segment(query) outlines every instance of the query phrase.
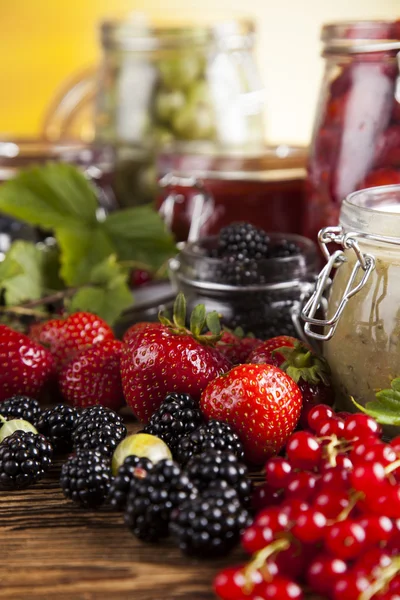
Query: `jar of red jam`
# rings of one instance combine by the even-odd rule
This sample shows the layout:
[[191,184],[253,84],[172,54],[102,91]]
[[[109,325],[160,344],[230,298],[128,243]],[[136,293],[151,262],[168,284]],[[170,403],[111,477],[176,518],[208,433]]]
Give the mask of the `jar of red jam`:
[[335,225],[338,221],[341,202],[349,194],[359,189],[383,185],[400,183],[400,86],[399,82],[400,22],[370,21],[327,24],[322,28],[323,54],[326,64],[309,157],[303,230],[304,235],[316,239],[319,229],[329,225]]
[[158,206],[166,221],[180,241],[218,233],[221,228],[233,222],[246,221],[265,230],[276,232],[299,233],[304,209],[304,189],[306,158],[306,152],[303,148],[283,146],[269,147],[255,153],[215,152],[193,153],[165,152],[159,156],[158,165],[161,186],[166,191],[158,197]]

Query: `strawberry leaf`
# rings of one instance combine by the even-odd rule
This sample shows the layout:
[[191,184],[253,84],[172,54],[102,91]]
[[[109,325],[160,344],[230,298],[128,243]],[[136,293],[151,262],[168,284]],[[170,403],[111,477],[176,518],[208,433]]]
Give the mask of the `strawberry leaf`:
[[191,313],[190,322],[190,330],[194,336],[199,336],[204,328],[206,321],[206,310],[204,304],[197,304]]
[[4,290],[5,300],[7,306],[21,303],[26,300],[36,300],[43,296],[45,289],[45,277],[46,251],[40,248],[36,245],[30,242],[19,240],[13,243],[6,256],[4,261],[0,264],[0,288]]
[[396,411],[384,405],[378,401],[368,402],[365,407],[357,403],[351,396],[351,399],[355,406],[362,412],[374,418],[378,423],[386,425],[400,425],[400,411],[398,410]]
[[187,312],[186,304],[186,300],[184,295],[181,291],[176,297],[174,304],[173,313],[173,321],[175,325],[178,329],[186,329],[186,310]]
[[219,315],[216,311],[212,311],[206,314],[206,323],[208,328],[214,336],[220,336],[221,334],[221,327]]

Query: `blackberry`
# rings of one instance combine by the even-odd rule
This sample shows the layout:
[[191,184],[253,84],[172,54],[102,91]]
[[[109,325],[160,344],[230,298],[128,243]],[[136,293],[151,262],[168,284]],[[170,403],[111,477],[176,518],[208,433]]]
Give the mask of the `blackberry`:
[[228,256],[234,256],[238,258],[254,258],[258,260],[267,257],[270,240],[266,232],[246,222],[233,223],[221,229],[218,240],[218,253],[219,257]]
[[201,426],[188,435],[182,438],[176,452],[176,459],[182,464],[186,464],[191,457],[202,453],[209,450],[231,451],[238,459],[242,460],[244,456],[243,448],[238,436],[228,424],[217,420],[211,420],[206,424]]
[[39,403],[36,399],[21,395],[15,395],[3,401],[0,405],[0,414],[8,419],[12,418],[19,419],[23,419],[33,424],[39,417],[41,413],[41,409]]
[[221,267],[216,272],[216,280],[221,283],[235,286],[256,285],[265,284],[266,280],[265,275],[261,273],[259,261],[255,259],[246,257],[239,260],[236,257],[223,257]]
[[250,505],[252,486],[252,482],[248,475],[248,470],[245,464],[241,463],[233,453],[229,452],[223,452],[216,450],[209,450],[199,455],[193,456],[189,461],[185,469],[186,474],[200,492],[209,487],[212,482],[217,481],[224,481],[236,491],[240,500],[245,507]]
[[268,258],[284,258],[294,256],[301,254],[301,248],[295,243],[286,239],[284,239],[278,242],[277,242],[270,246],[268,254]]
[[52,444],[55,451],[64,452],[69,452],[72,448],[72,433],[76,424],[79,414],[78,410],[72,407],[63,404],[59,404],[53,408],[46,409],[39,417],[35,424],[38,431],[48,438]]
[[215,482],[203,493],[182,502],[171,514],[170,532],[182,551],[187,554],[202,557],[218,556],[226,554],[237,544],[242,533],[249,523],[249,513],[242,505],[236,491],[228,485],[225,481]]
[[85,409],[81,412],[72,434],[72,441],[75,449],[94,449],[107,456],[111,456],[118,444],[126,435],[127,431],[121,417],[113,411],[107,408],[100,406],[93,406]]
[[116,476],[113,480],[110,487],[108,498],[109,503],[114,510],[124,510],[125,508],[131,481],[134,475],[134,471],[136,468],[141,469],[147,472],[153,468],[154,464],[148,458],[131,455],[126,458],[124,462],[120,467]]
[[136,469],[131,480],[129,493],[127,499],[125,513],[125,522],[137,537],[146,541],[154,541],[167,536],[171,511],[194,492],[194,487],[186,475],[182,474],[180,467],[174,462],[170,460],[163,460],[155,464],[151,470]]
[[153,414],[148,425],[145,426],[143,432],[159,437],[166,443],[174,456],[180,443],[182,436],[189,434],[199,426],[205,422],[198,404],[189,394],[170,393],[165,398],[159,409]]
[[38,481],[50,467],[52,456],[52,449],[51,445],[44,436],[26,431],[16,431],[4,439],[0,446],[0,489],[4,490],[17,489],[23,489]]
[[99,452],[92,450],[78,450],[77,454],[73,456],[61,466],[60,485],[65,497],[86,508],[96,508],[102,505],[107,496],[111,481],[111,467],[109,459]]

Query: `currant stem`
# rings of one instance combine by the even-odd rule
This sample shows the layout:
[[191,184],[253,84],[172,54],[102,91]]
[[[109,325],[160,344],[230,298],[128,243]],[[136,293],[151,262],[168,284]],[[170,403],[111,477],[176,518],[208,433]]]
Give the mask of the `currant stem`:
[[255,553],[254,557],[248,564],[244,570],[244,577],[246,581],[245,588],[250,594],[253,588],[253,584],[251,575],[256,571],[259,571],[265,567],[266,560],[272,555],[290,547],[290,539],[281,537],[264,548]]
[[367,590],[366,590],[360,595],[359,600],[369,600],[373,598],[378,592],[383,591],[390,582],[400,571],[400,554],[392,559],[392,563],[388,566],[380,570],[375,582],[371,584]]
[[397,460],[391,463],[386,467],[385,468],[385,473],[388,474],[392,473],[394,471],[398,468],[400,467],[400,459]]
[[364,494],[361,492],[355,492],[351,494],[348,506],[345,507],[339,514],[335,521],[336,522],[342,521],[345,520],[356,505],[358,501],[364,498]]

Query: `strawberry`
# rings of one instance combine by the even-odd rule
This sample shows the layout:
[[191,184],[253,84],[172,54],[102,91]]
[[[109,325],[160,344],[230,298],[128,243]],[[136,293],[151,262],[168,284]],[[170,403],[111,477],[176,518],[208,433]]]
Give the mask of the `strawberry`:
[[205,416],[209,419],[215,419],[227,422],[236,431],[243,445],[246,459],[249,463],[257,465],[264,463],[267,458],[280,450],[295,427],[299,418],[302,404],[301,392],[294,380],[281,370],[271,365],[242,364],[232,368],[229,372],[218,377],[209,383],[201,396],[200,406]]
[[302,392],[303,404],[301,423],[306,425],[306,415],[313,406],[321,403],[332,405],[334,401],[334,393],[330,378],[329,366],[324,358],[315,354],[312,349],[298,339],[288,336],[277,336],[260,344],[249,356],[247,362],[255,364],[271,364],[286,372],[297,384]]
[[120,371],[120,358],[123,346],[122,342],[118,340],[106,340],[86,348],[72,358],[63,368],[59,376],[59,385],[61,393],[66,401],[74,406],[81,408],[94,405],[101,405],[117,411],[124,403]]
[[139,332],[149,327],[157,326],[161,326],[161,323],[157,322],[143,321],[144,322],[139,322],[134,324],[126,330],[123,336],[123,342],[127,343],[131,337],[133,337]]
[[247,357],[254,348],[258,346],[262,341],[254,337],[245,337],[242,328],[238,328],[233,331],[226,329],[222,332],[222,336],[216,345],[217,349],[228,358],[233,365],[246,362]]
[[[197,306],[193,311],[190,322],[190,331],[186,327],[186,305],[183,294],[179,294],[175,302],[173,322],[161,316],[161,324],[142,328],[140,332],[129,338],[123,350],[121,360],[121,371],[124,394],[127,402],[137,417],[146,423],[169,392],[188,393],[197,400],[201,393],[210,381],[231,367],[231,362],[213,346],[220,337],[218,319],[215,312],[206,317],[204,305]],[[202,334],[206,320],[215,335],[211,336]]]
[[50,352],[26,336],[4,325],[0,325],[0,361],[1,365],[0,376],[0,402],[16,394],[25,395],[35,397],[39,396],[54,372],[54,361]]
[[78,312],[69,316],[65,319],[54,319],[41,323],[32,326],[29,333],[30,338],[48,348],[52,354],[55,360],[56,369],[60,371],[63,366],[73,357],[78,353],[85,348],[106,340],[110,340],[114,339],[114,334],[112,330],[106,322],[96,315],[88,312]]

